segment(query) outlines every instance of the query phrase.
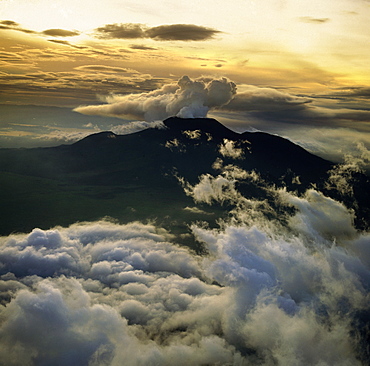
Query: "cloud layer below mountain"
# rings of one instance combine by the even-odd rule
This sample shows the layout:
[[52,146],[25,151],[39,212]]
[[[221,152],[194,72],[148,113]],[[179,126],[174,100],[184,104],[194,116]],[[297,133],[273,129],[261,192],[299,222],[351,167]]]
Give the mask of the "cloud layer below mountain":
[[36,228],[30,234],[20,234],[0,239],[1,300],[0,355],[6,365],[32,364],[149,365],[155,364],[198,365],[208,364],[257,365],[359,365],[369,357],[366,351],[370,274],[369,233],[357,233],[352,224],[354,214],[341,204],[312,189],[301,196],[282,190],[270,189],[280,207],[292,207],[291,213],[281,221],[266,219],[265,212],[273,213],[274,209],[263,202],[246,199],[237,191],[235,183],[239,180],[259,180],[258,175],[245,172],[230,165],[217,176],[203,176],[196,186],[187,185],[187,193],[199,202],[227,202],[235,208],[230,212],[231,219],[220,224],[220,228],[211,230],[200,224],[191,226],[194,237],[203,244],[208,254],[200,256],[176,244],[170,232],[150,224],[134,223],[123,225],[105,221],[79,224],[45,231]]

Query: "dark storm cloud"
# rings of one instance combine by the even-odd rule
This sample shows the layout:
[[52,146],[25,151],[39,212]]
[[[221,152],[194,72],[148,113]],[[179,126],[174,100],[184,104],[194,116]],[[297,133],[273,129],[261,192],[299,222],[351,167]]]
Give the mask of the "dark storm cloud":
[[49,29],[44,31],[41,33],[48,36],[63,37],[67,37],[76,36],[80,34],[80,33],[76,31],[72,31],[61,29]]
[[330,18],[315,18],[308,16],[303,16],[305,17],[300,17],[299,19],[301,22],[317,24],[322,24],[327,22],[330,21]]
[[201,41],[213,38],[220,31],[210,28],[189,24],[183,24],[163,25],[155,27],[148,27],[142,24],[132,23],[126,23],[124,24],[110,24],[100,27],[95,30],[97,35],[99,38],[118,39],[129,39],[150,38],[155,40],[168,41],[172,41],[176,40],[181,41]]

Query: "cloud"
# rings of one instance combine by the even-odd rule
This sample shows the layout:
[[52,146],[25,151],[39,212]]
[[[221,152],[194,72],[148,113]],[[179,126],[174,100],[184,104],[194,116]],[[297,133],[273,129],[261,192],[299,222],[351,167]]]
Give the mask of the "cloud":
[[77,112],[89,115],[100,115],[113,116],[123,118],[151,121],[158,120],[162,120],[167,117],[177,115],[181,117],[205,117],[209,109],[228,103],[236,92],[236,88],[234,83],[225,78],[217,79],[205,78],[201,78],[193,80],[187,76],[183,76],[176,84],[168,84],[159,89],[146,93],[111,96],[106,98],[108,104],[95,106],[83,106],[73,109]]
[[57,40],[54,39],[50,40],[47,41],[58,44],[64,45],[78,49],[86,49],[86,47],[84,46],[78,46],[71,43],[67,41],[63,40]]
[[83,65],[74,68],[75,70],[91,72],[116,73],[139,73],[135,70],[126,68],[110,66],[106,65]]
[[127,23],[125,24],[108,24],[102,27],[96,28],[95,31],[99,38],[106,38],[110,39],[114,38],[121,39],[128,39],[145,38],[145,31],[146,27],[142,24]]
[[201,41],[213,38],[216,34],[221,32],[214,29],[190,24],[174,24],[172,25],[164,25],[150,28],[145,32],[149,37],[155,40],[169,41],[173,40],[190,41]]
[[244,156],[244,152],[242,148],[235,146],[238,144],[234,141],[224,139],[223,143],[221,145],[219,150],[222,156],[226,157],[230,157],[236,159],[242,159]]
[[301,17],[298,19],[302,22],[316,24],[322,24],[330,21],[330,18],[317,18],[306,16],[302,17]]
[[355,86],[357,87],[349,87],[343,88],[339,91],[334,92],[329,96],[333,97],[337,97],[342,98],[340,97],[349,98],[353,97],[358,98],[362,98],[369,99],[370,97],[370,87],[359,87]]
[[5,20],[0,22],[0,30],[10,30],[19,31],[25,33],[32,34],[37,32],[27,29],[23,28],[16,22],[9,20]]
[[[230,190],[218,190],[213,199],[230,202],[235,206],[218,228],[211,229],[201,224],[191,224],[192,235],[203,244],[207,254],[200,256],[177,244],[171,233],[153,224],[132,223],[124,225],[106,221],[83,223],[46,230],[35,229],[30,233],[0,238],[0,289],[1,293],[0,357],[6,365],[75,364],[105,365],[172,364],[195,365],[214,364],[303,365],[312,364],[359,365],[368,363],[368,308],[370,279],[369,232],[357,233],[351,223],[351,213],[341,204],[312,189],[300,196],[295,193],[270,188],[276,197],[278,216],[287,215],[288,225],[281,225],[278,220],[268,219],[260,213],[273,208],[244,198],[240,193],[230,194]],[[257,184],[260,177],[228,165],[219,177],[207,176],[214,184],[220,179],[236,192],[235,180],[253,179]],[[282,204],[294,205],[295,210],[281,210]],[[197,207],[190,207],[188,212],[199,212]]]
[[148,27],[142,24],[131,23],[120,24],[110,24],[97,28],[95,31],[99,38],[110,39],[129,39],[150,38],[154,40],[167,41],[201,41],[211,39],[220,31],[210,28],[189,24],[180,24],[164,25],[153,27]]
[[42,32],[42,34],[49,36],[62,37],[67,37],[76,36],[80,34],[78,31],[73,31],[61,29],[47,29]]
[[145,129],[152,128],[165,129],[166,127],[163,123],[162,121],[151,122],[139,121],[135,121],[129,123],[125,125],[119,125],[113,126],[109,129],[114,133],[123,135],[128,134],[134,133]]
[[247,85],[244,91],[235,95],[231,102],[223,107],[225,109],[235,111],[257,111],[261,112],[266,111],[275,112],[291,110],[292,111],[303,110],[307,108],[307,104],[312,103],[312,99],[293,95],[276,89],[264,87],[259,87],[251,85]]
[[12,27],[17,27],[20,25],[17,22],[9,20],[3,20],[5,21],[1,21],[0,24],[5,26]]
[[132,49],[141,50],[157,50],[157,48],[146,46],[145,45],[133,44],[134,45],[130,45],[131,50]]

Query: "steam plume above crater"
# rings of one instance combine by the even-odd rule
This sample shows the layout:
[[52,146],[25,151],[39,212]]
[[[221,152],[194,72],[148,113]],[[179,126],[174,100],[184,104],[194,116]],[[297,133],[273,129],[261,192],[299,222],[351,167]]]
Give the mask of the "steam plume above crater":
[[212,108],[220,107],[230,102],[236,93],[236,85],[231,81],[226,78],[215,79],[209,78],[204,78],[192,79],[187,76],[183,76],[176,84],[167,84],[156,90],[146,93],[122,95],[112,95],[105,98],[106,104],[100,105],[81,106],[73,110],[77,112],[88,115],[94,115],[111,116],[128,119],[134,119],[150,121],[161,120],[174,115],[184,118],[197,118],[206,117],[209,110]]

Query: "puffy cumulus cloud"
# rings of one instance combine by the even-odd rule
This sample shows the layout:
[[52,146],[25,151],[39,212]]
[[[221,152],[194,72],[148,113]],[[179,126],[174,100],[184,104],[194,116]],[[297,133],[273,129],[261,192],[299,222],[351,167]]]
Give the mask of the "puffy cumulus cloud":
[[226,157],[230,157],[235,159],[239,159],[243,158],[244,152],[242,148],[235,146],[238,144],[234,141],[224,139],[223,143],[220,145],[220,149],[219,150],[222,156]]
[[[352,226],[352,213],[341,204],[312,189],[301,195],[268,187],[272,196],[276,197],[276,220],[270,220],[274,208],[264,203],[245,198],[237,189],[236,182],[261,180],[258,175],[218,161],[219,176],[202,176],[197,186],[187,186],[188,194],[210,204],[214,201],[231,203],[230,215],[213,230],[198,222],[191,225],[192,236],[204,245],[205,254],[201,256],[175,243],[176,238],[169,232],[152,224],[133,223],[122,225],[112,222],[78,223],[65,228],[60,227],[49,230],[34,229],[30,234],[19,234],[0,238],[0,287],[1,295],[0,354],[3,364],[56,365],[68,364],[95,365],[190,365],[218,364],[226,365],[359,365],[368,363],[370,265],[369,232],[357,233]],[[295,209],[284,210],[285,205]],[[204,191],[198,196],[196,189]]]
[[190,24],[180,24],[164,25],[153,27],[148,27],[142,24],[134,23],[128,23],[122,24],[110,24],[100,27],[95,30],[97,36],[100,38],[113,39],[111,38],[124,39],[128,39],[149,38],[162,41],[201,41],[213,38],[219,31],[212,28]]
[[329,171],[330,175],[327,182],[327,189],[335,189],[344,196],[347,195],[353,196],[354,193],[353,188],[353,184],[356,178],[355,177],[357,173],[361,173],[365,171],[370,172],[370,151],[365,147],[363,143],[359,142],[357,145],[357,150],[352,154],[348,153],[344,155],[344,162],[335,166]]
[[81,106],[74,109],[77,112],[89,115],[94,115],[113,116],[122,118],[144,120],[149,121],[162,120],[170,116],[176,115],[180,117],[187,118],[206,117],[209,109],[219,107],[228,103],[233,97],[236,92],[236,87],[234,83],[225,78],[217,79],[205,78],[191,79],[187,76],[183,76],[176,84],[167,84],[156,90],[147,93],[120,95],[114,95],[106,97],[107,104],[103,105]]

